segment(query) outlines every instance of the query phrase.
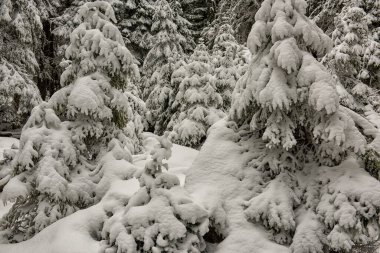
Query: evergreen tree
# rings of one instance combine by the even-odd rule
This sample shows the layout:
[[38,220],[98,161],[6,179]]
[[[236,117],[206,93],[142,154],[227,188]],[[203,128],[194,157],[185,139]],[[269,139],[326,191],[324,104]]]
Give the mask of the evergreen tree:
[[152,32],[154,35],[152,40],[154,43],[145,60],[143,68],[144,74],[147,78],[144,89],[144,95],[148,97],[146,103],[148,111],[148,122],[156,134],[161,134],[165,131],[168,120],[170,117],[170,110],[174,97],[173,90],[171,86],[171,76],[174,70],[173,67],[176,62],[180,59],[183,52],[182,45],[186,39],[178,32],[177,27],[173,20],[174,18],[174,13],[169,4],[164,0],[159,0],[156,4],[155,14],[153,17],[154,22],[152,26]]
[[152,127],[152,131],[158,135],[162,135],[166,129],[171,116],[173,112],[172,107],[173,102],[175,97],[175,92],[171,82],[171,77],[174,70],[174,67],[180,59],[178,55],[173,55],[173,57],[168,58],[168,62],[159,69],[154,72],[149,82],[153,85],[153,89],[150,93],[147,99],[146,104],[148,112],[147,113],[147,118],[148,124]]
[[351,0],[308,0],[308,11],[307,9],[308,14],[307,16],[311,17],[315,22],[326,34],[330,35],[334,30],[334,20],[337,14],[341,12],[345,5],[351,1]]
[[19,127],[30,113],[33,107],[37,105],[42,101],[36,84],[24,70],[16,65],[9,62],[5,59],[0,59],[0,113],[2,116],[0,122],[2,126],[0,130],[10,129]]
[[216,17],[204,28],[202,32],[202,36],[205,40],[206,45],[210,48],[212,48],[215,39],[221,26],[226,23],[231,25],[236,32],[236,38],[240,44],[246,42],[250,29],[254,22],[254,15],[259,8],[261,1],[253,0],[240,0],[236,1],[224,0],[220,0],[216,2],[215,9]]
[[361,107],[372,100],[374,104],[380,98],[375,89],[379,88],[379,81],[378,73],[380,69],[380,44],[374,40],[372,35],[369,30],[368,25],[369,22],[362,22],[368,18],[363,9],[358,7],[356,4],[344,7],[341,14],[342,18],[338,22],[337,27],[333,33],[333,37],[335,46],[329,54],[323,59],[338,77],[343,86],[353,94]]
[[218,51],[226,52],[229,48],[232,48],[236,50],[238,44],[234,36],[234,32],[232,26],[226,23],[226,24],[221,25],[215,38],[213,49],[213,52]]
[[183,8],[181,3],[180,0],[171,0],[169,1],[174,14],[174,22],[177,26],[177,29],[180,34],[184,36],[185,39],[181,45],[183,49],[186,53],[191,53],[194,49],[196,45],[194,39],[194,33],[192,29],[192,25],[189,20],[187,20],[184,16]]
[[0,113],[5,116],[0,119],[0,124],[10,124],[10,127],[20,127],[33,108],[42,100],[36,82],[40,68],[38,62],[35,48],[40,48],[43,25],[41,21],[40,12],[35,1],[29,1],[21,0],[16,2],[9,0],[5,0],[0,3],[0,101]]
[[144,58],[151,47],[152,37],[150,32],[151,28],[153,22],[152,17],[154,13],[154,0],[125,0],[127,1],[122,1],[115,6],[116,10],[116,16],[119,21],[118,26],[124,38],[128,48],[131,48],[132,52],[139,60],[142,64]]
[[133,121],[133,116],[127,95],[122,90],[133,90],[131,81],[138,76],[138,70],[133,57],[125,46],[120,33],[112,22],[116,21],[112,6],[101,0],[81,5],[76,18],[82,22],[73,32],[70,37],[71,42],[66,51],[67,60],[62,63],[67,67],[61,77],[61,85],[67,85],[55,93],[50,100],[35,107],[22,132],[19,151],[12,162],[12,177],[4,188],[2,197],[4,201],[16,200],[14,205],[2,221],[2,227],[7,233],[8,241],[19,241],[29,238],[53,222],[93,203],[95,195],[95,185],[98,181],[92,181],[89,172],[105,151],[109,142],[115,138],[128,147],[131,154],[134,150],[131,141],[124,135],[123,130],[129,120]]
[[235,60],[235,48],[230,47],[224,52],[222,52],[222,57],[219,58],[218,63],[219,66],[214,70],[216,81],[215,85],[216,87],[216,91],[222,96],[223,102],[222,109],[227,112],[231,106],[232,93],[235,87],[237,81],[240,77],[238,70],[234,64]]
[[151,153],[151,160],[146,163],[144,170],[138,173],[141,188],[129,200],[127,206],[119,206],[110,218],[105,222],[102,232],[102,252],[202,252],[205,248],[205,243],[203,237],[207,230],[208,222],[206,210],[194,203],[189,195],[179,184],[179,179],[174,175],[164,172],[164,168],[169,169],[167,164],[163,161],[170,158],[172,144],[167,140],[166,136],[158,138],[159,142]]
[[234,36],[234,32],[230,24],[223,24],[219,29],[218,34],[215,39],[213,49],[213,64],[214,74],[216,78],[216,89],[218,93],[222,96],[223,102],[222,107],[224,111],[228,111],[231,105],[231,99],[232,91],[234,90],[236,83],[239,78],[238,69],[234,63],[236,62],[238,57],[237,52],[240,46],[238,45]]
[[[231,16],[227,14],[222,14],[224,15],[219,14],[218,17],[213,20],[202,32],[202,38],[204,39],[204,43],[209,47],[207,48],[213,49],[215,45],[215,41],[217,36],[218,36],[221,29],[221,26],[226,25],[228,26],[223,30],[230,29],[232,30],[230,23],[231,23]],[[229,32],[231,31],[226,31]]]
[[152,40],[154,43],[145,60],[143,68],[147,74],[152,74],[154,70],[161,67],[167,63],[169,57],[171,57],[176,54],[184,52],[182,46],[180,45],[184,43],[185,39],[178,31],[177,26],[174,22],[174,13],[167,1],[163,0],[156,1],[155,9],[155,13],[153,17],[152,34],[154,34]]
[[305,1],[265,0],[255,16],[256,21],[252,28],[248,41],[248,46],[253,55],[252,62],[247,73],[240,79],[234,92],[232,109],[229,116],[240,128],[242,134],[253,138],[256,151],[254,157],[247,165],[263,186],[257,191],[252,188],[252,198],[245,203],[245,214],[249,220],[263,224],[272,235],[274,240],[283,244],[290,244],[293,253],[335,251],[349,251],[353,245],[370,243],[377,239],[379,225],[378,216],[380,183],[369,175],[360,165],[359,154],[363,154],[367,144],[357,125],[364,126],[353,112],[339,104],[339,98],[334,79],[313,55],[320,57],[330,50],[331,40],[312,22],[305,15],[307,5]]
[[172,117],[168,127],[169,129],[173,129],[171,136],[172,140],[179,144],[192,147],[199,147],[204,141],[207,135],[208,128],[223,116],[223,112],[217,109],[222,106],[222,97],[216,92],[215,81],[211,74],[210,58],[205,45],[201,43],[196,48],[188,63],[184,68],[186,70],[186,74],[180,85],[174,102],[173,107],[178,108],[176,113]]
[[185,18],[192,23],[191,29],[193,32],[195,39],[200,38],[201,32],[214,18],[217,7],[217,1],[213,0],[180,0],[182,6],[184,19]]
[[242,76],[247,72],[249,63],[251,59],[251,55],[247,47],[243,46],[244,45],[239,45],[233,65],[234,64],[237,68],[238,73],[241,77]]

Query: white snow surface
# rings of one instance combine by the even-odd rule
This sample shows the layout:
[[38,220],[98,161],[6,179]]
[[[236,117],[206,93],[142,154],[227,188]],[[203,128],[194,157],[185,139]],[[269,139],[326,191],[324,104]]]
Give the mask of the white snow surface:
[[[235,252],[244,253],[283,253],[290,252],[288,248],[277,244],[269,240],[263,229],[248,221],[244,215],[242,205],[244,201],[243,197],[250,194],[239,179],[243,165],[251,159],[252,152],[242,145],[236,144],[237,133],[227,127],[222,119],[212,127],[209,137],[198,156],[199,151],[174,144],[172,150],[172,155],[168,162],[169,166],[169,173],[177,175],[180,179],[182,185],[186,182],[186,188],[190,191],[192,196],[197,203],[205,207],[209,214],[217,218],[216,222],[220,222],[224,228],[228,227],[225,240],[218,245],[214,244],[208,246],[208,252],[227,253]],[[109,190],[100,203],[84,210],[79,211],[50,225],[31,239],[17,244],[0,244],[0,253],[90,253],[98,252],[101,246],[96,237],[96,232],[106,218],[105,210],[114,205],[114,201],[129,199],[139,188],[139,183],[137,179],[133,178],[129,180],[117,180],[112,183]],[[133,157],[134,165],[142,169],[150,157],[150,153],[157,141],[155,135],[150,133],[143,133],[145,153]]]
[[[113,181],[108,191],[99,204],[77,212],[54,223],[46,228],[29,240],[15,244],[0,244],[0,253],[94,253],[99,252],[101,245],[97,239],[96,231],[101,230],[101,224],[106,218],[106,210],[113,205],[113,201],[128,200],[139,188],[139,181],[135,178],[127,180],[117,180]],[[173,144],[172,157],[168,160],[169,168],[169,173],[177,175],[183,186],[185,179],[185,173],[192,163],[198,154],[197,150]],[[150,157],[150,153],[157,141],[155,135],[148,133],[144,133],[144,145],[146,152],[143,154],[133,156],[135,165],[139,168],[143,168],[146,162]],[[0,138],[0,155],[2,155],[2,150],[10,147],[17,140],[10,138]],[[10,206],[10,203],[5,209],[0,205],[0,215],[4,214]]]

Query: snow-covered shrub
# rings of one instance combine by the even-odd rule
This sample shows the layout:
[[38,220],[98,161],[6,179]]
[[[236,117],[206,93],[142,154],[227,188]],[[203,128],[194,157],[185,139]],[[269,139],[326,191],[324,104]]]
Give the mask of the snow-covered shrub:
[[96,168],[91,172],[91,176],[92,180],[95,184],[95,191],[97,200],[101,200],[102,198],[110,188],[112,183],[118,180],[127,180],[133,177],[136,169],[133,165],[133,160],[132,155],[118,139],[112,139],[108,145],[107,151],[96,164]]
[[216,91],[215,80],[211,73],[210,58],[205,45],[203,43],[199,44],[190,58],[188,64],[184,65],[185,77],[180,84],[179,89],[172,107],[178,108],[176,113],[172,116],[167,129],[172,129],[171,137],[174,142],[187,146],[194,147],[198,147],[202,144],[206,137],[208,128],[218,120],[224,116],[223,112],[216,108],[220,108],[222,104],[222,98]]
[[20,148],[12,163],[12,176],[9,181],[4,187],[2,197],[3,201],[15,201],[8,214],[4,215],[1,225],[2,229],[7,230],[8,241],[18,241],[25,240],[57,220],[78,210],[92,203],[93,184],[86,174],[86,161],[72,141],[69,122],[62,122],[45,102],[33,109],[32,114],[23,129],[20,141]]
[[11,149],[8,149],[4,150],[2,159],[0,159],[0,193],[2,190],[6,183],[8,183],[8,182],[12,175],[12,167],[11,163],[17,153],[18,147],[15,143],[11,147]]
[[253,197],[245,203],[247,219],[264,224],[276,242],[283,244],[291,244],[292,252],[325,252],[325,248],[337,251],[344,250],[349,251],[354,244],[367,244],[377,239],[379,222],[376,218],[379,208],[377,197],[380,183],[369,175],[361,166],[359,155],[364,153],[367,147],[366,139],[359,130],[365,125],[353,112],[339,104],[339,95],[336,82],[331,75],[312,55],[321,57],[331,49],[331,41],[318,27],[305,16],[306,2],[302,0],[291,1],[275,0],[265,0],[255,16],[256,22],[253,26],[248,39],[248,46],[253,56],[248,71],[238,82],[233,95],[233,102],[229,117],[243,130],[248,132],[256,140],[254,144],[257,150],[247,168],[259,172],[264,183],[261,190],[253,192]]
[[168,165],[164,162],[171,156],[171,143],[168,141],[167,136],[159,137],[159,142],[151,153],[152,157],[150,161],[147,162],[144,170],[138,173],[141,189],[131,197],[126,205],[115,207],[107,210],[111,215],[104,224],[102,232],[103,241],[102,242],[102,252],[195,252],[201,252],[206,248],[202,236],[207,232],[208,226],[207,212],[202,208],[193,202],[190,196],[179,184],[179,179],[174,175],[164,172],[163,169],[168,169]]
[[[310,249],[327,245],[331,250],[349,252],[354,245],[365,245],[373,242],[378,239],[379,229],[379,224],[378,217],[380,204],[379,200],[380,192],[380,182],[365,172],[355,157],[350,157],[336,167],[322,167],[316,168],[311,166],[305,170],[309,178],[305,180],[305,174],[301,177],[299,181],[302,191],[304,191],[303,201],[305,206],[315,218],[306,218],[303,223],[309,223],[309,230],[301,224],[297,227],[299,234],[308,234]],[[295,252],[306,252],[301,250],[304,240],[298,241],[295,235],[292,246]],[[311,241],[312,237],[320,239]]]
[[[19,241],[29,238],[53,222],[93,203],[96,196],[95,184],[102,180],[98,174],[93,182],[90,173],[105,151],[111,140],[116,139],[133,154],[135,141],[126,137],[124,132],[131,129],[139,134],[141,125],[135,125],[136,113],[130,103],[132,92],[127,93],[123,91],[134,91],[132,81],[139,76],[137,67],[134,63],[134,58],[125,46],[119,31],[112,23],[116,20],[110,3],[100,1],[84,4],[79,10],[77,18],[83,22],[71,33],[71,43],[66,51],[67,60],[62,63],[67,67],[61,77],[61,83],[66,86],[54,93],[50,100],[35,107],[22,132],[19,151],[12,162],[12,177],[5,187],[2,195],[3,201],[15,201],[12,208],[2,221],[2,228],[9,232],[7,236],[10,241]],[[131,121],[133,125],[126,125]]]

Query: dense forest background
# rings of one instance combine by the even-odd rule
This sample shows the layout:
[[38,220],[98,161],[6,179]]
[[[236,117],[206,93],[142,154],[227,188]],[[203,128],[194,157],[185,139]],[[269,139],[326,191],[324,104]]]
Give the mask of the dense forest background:
[[[45,100],[60,88],[60,76],[63,70],[60,64],[69,41],[70,32],[76,27],[74,17],[78,7],[87,1],[53,0],[21,0],[13,3],[8,15],[1,15],[0,54],[1,58],[3,82],[9,71],[18,73],[12,74],[12,85],[1,85],[0,110],[6,117],[2,117],[2,129],[20,127],[33,107],[40,99]],[[191,54],[200,38],[203,38],[209,49],[213,48],[220,27],[224,24],[229,24],[232,28],[231,32],[239,44],[246,45],[247,38],[254,21],[255,14],[262,2],[257,0],[240,0],[236,1],[220,0],[171,0],[169,2],[175,14],[175,19],[179,26],[179,32],[185,36],[188,42],[186,53]],[[121,1],[111,1],[116,11],[117,25],[123,36],[127,46],[135,56],[141,69],[148,51],[152,48],[151,37],[151,28],[154,11],[154,0],[148,0],[139,1],[133,0],[123,0]],[[319,27],[331,37],[336,26],[336,19],[349,1],[313,0],[308,0],[307,15],[314,20]],[[2,4],[2,12],[11,0],[4,0]],[[378,27],[378,19],[370,26]],[[40,96],[33,90],[38,88]],[[16,121],[14,115],[19,115]],[[368,10],[372,9],[369,5]],[[376,17],[376,13],[372,14]]]

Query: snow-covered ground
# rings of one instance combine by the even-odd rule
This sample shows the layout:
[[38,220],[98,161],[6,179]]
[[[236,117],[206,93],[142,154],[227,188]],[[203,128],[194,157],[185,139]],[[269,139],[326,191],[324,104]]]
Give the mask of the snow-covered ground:
[[[172,155],[168,162],[169,166],[169,173],[173,173],[179,177],[182,185],[190,192],[195,202],[204,207],[213,219],[212,225],[225,231],[222,242],[218,244],[208,244],[207,253],[286,253],[291,252],[289,248],[275,243],[269,239],[269,235],[258,225],[247,220],[243,210],[243,204],[252,197],[249,189],[255,181],[255,170],[246,171],[242,170],[255,152],[251,139],[241,141],[237,141],[241,136],[229,127],[223,119],[212,127],[207,140],[200,151],[173,144]],[[101,247],[100,237],[98,233],[101,229],[103,222],[107,219],[106,210],[114,206],[115,201],[128,200],[139,188],[139,181],[134,178],[127,180],[114,180],[101,202],[89,208],[77,212],[50,225],[30,240],[16,244],[0,244],[0,253],[98,253]],[[150,133],[144,133],[144,144],[145,150],[144,154],[133,156],[134,164],[139,168],[143,168],[146,162],[150,157],[150,153],[157,141],[156,136]],[[355,168],[346,162],[335,168],[329,168],[329,175],[352,168],[344,180],[350,181],[346,178],[362,179],[357,176],[351,176]],[[8,138],[0,139],[1,149],[9,148],[16,140]],[[11,205],[5,207],[0,205],[0,215],[4,214]]]
[[[224,126],[224,120],[214,126],[212,131],[199,156],[199,151],[174,144],[172,150],[172,155],[168,162],[169,166],[169,173],[173,173],[179,177],[183,186],[187,174],[186,184],[196,202],[202,205],[213,215],[218,212],[221,223],[225,222],[229,228],[228,235],[221,244],[209,244],[207,249],[208,253],[214,252],[223,253],[237,252],[242,253],[250,253],[252,248],[257,249],[256,253],[267,253],[288,252],[287,248],[274,243],[267,239],[266,234],[258,227],[247,221],[244,216],[241,203],[245,200],[240,198],[246,190],[241,183],[238,171],[250,158],[250,154],[245,147],[235,143],[236,133]],[[101,202],[89,208],[77,212],[52,224],[28,241],[12,245],[0,244],[0,253],[88,253],[98,252],[101,246],[97,233],[100,229],[102,223],[106,218],[106,210],[115,199],[115,195],[128,199],[139,189],[139,182],[135,178],[125,181],[118,180],[113,183]],[[135,165],[139,168],[143,168],[151,150],[157,142],[154,134],[144,133],[144,141],[145,153],[133,156]],[[4,148],[9,148],[16,140],[2,140]],[[0,208],[0,212],[5,213],[10,205],[5,208]],[[205,203],[205,198],[210,201]]]
[[[101,202],[89,208],[77,212],[54,223],[29,240],[21,243],[9,245],[4,244],[0,244],[0,253],[94,253],[98,252],[101,246],[96,234],[106,217],[105,210],[115,200],[114,196],[117,195],[127,199],[135,193],[139,188],[139,183],[137,179],[132,179],[123,181],[119,180],[113,183]],[[182,185],[184,184],[186,171],[191,165],[198,154],[197,150],[177,145],[173,145],[172,152],[172,157],[168,160],[169,168],[169,172],[177,175],[180,179]],[[144,136],[144,144],[146,151],[144,154],[134,156],[135,165],[140,168],[143,168],[151,150],[152,150],[157,141],[153,134],[147,133]],[[0,138],[0,144],[1,156],[4,149],[10,148],[13,143],[17,143],[18,140],[10,138]],[[11,205],[9,204],[4,207],[1,203],[0,208],[0,216],[7,212]]]

